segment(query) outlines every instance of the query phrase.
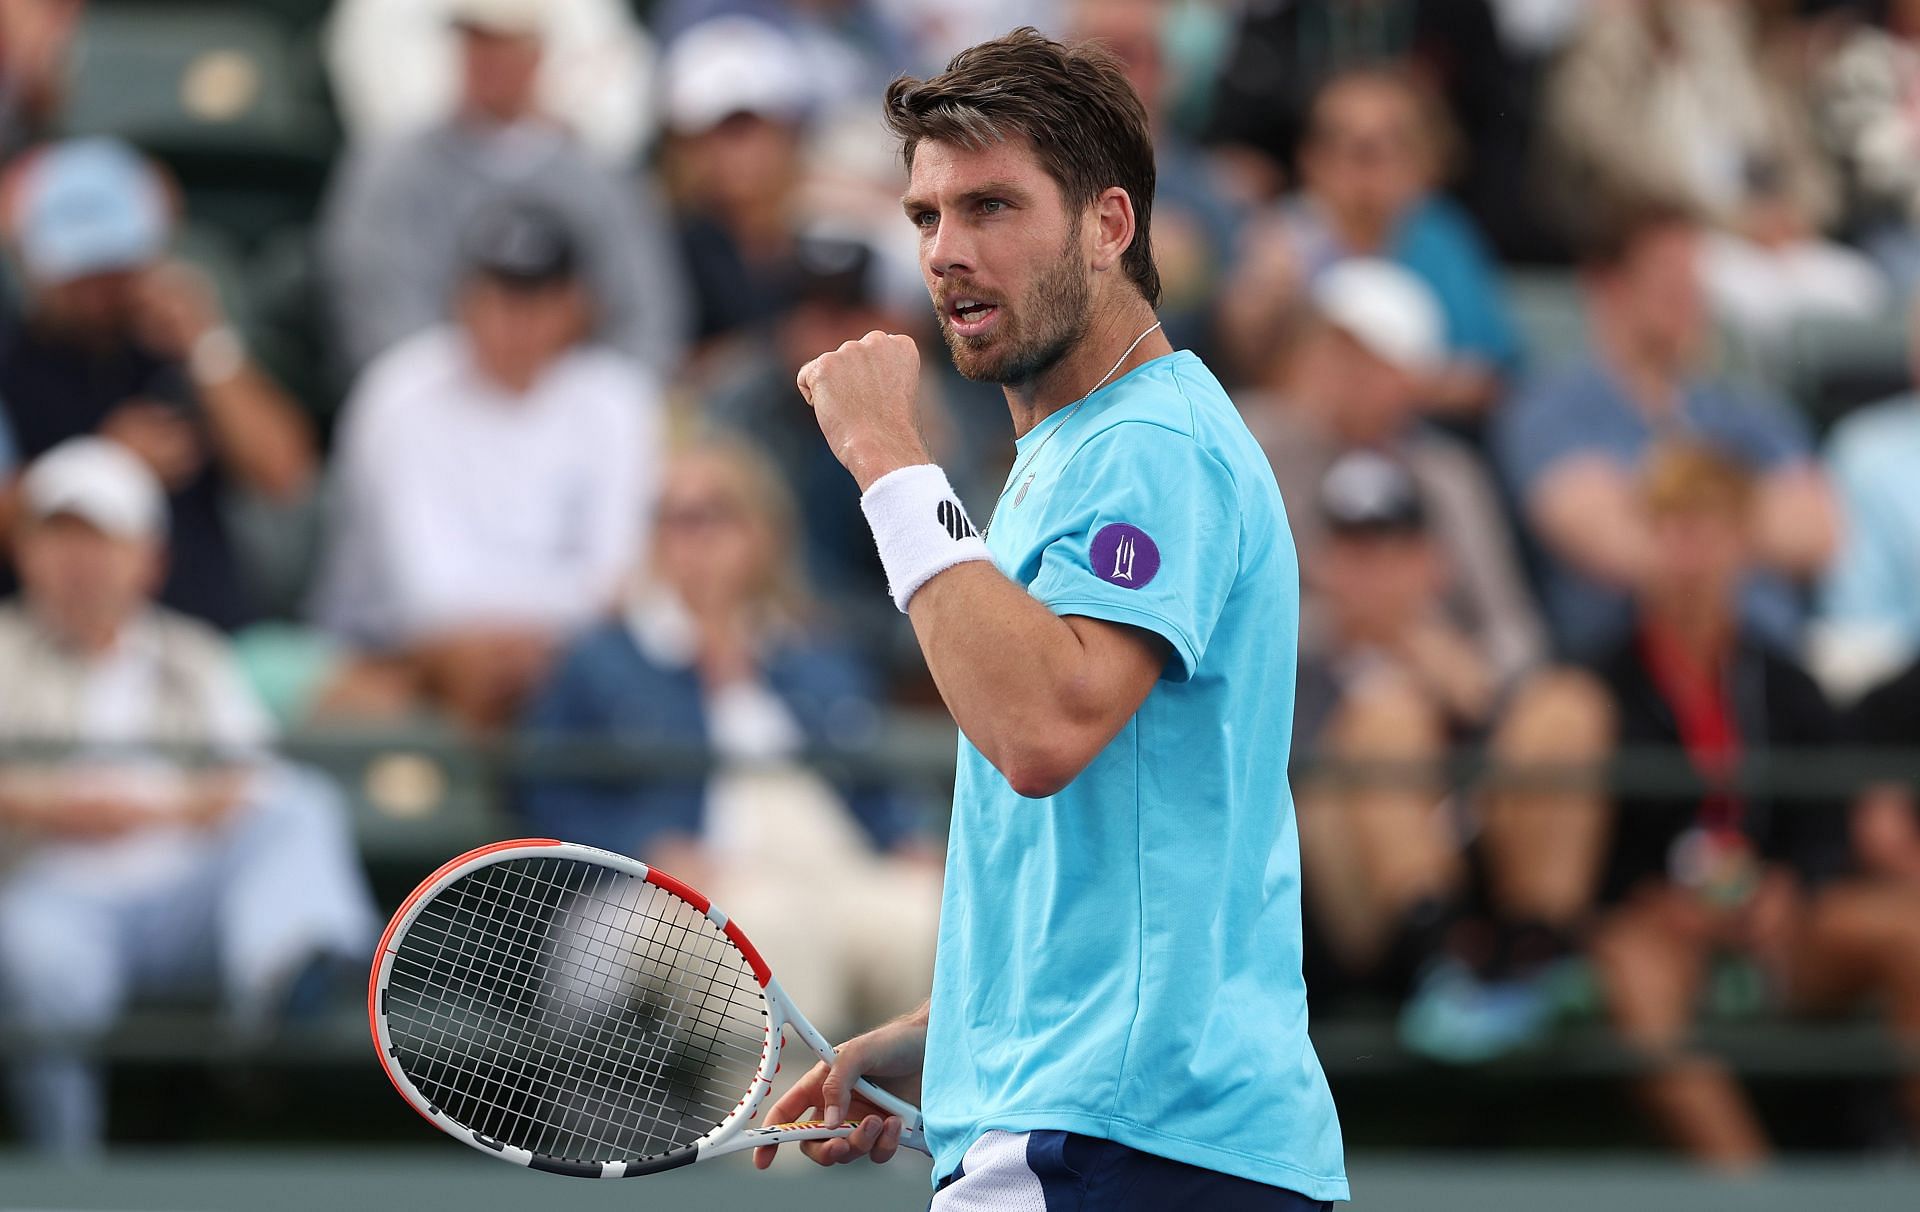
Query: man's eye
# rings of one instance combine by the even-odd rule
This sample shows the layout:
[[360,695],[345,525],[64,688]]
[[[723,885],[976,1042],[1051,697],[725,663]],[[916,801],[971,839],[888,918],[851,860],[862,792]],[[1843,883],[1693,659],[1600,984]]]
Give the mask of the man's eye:
[[980,207],[983,213],[990,214],[998,213],[1006,209],[1006,204],[1003,200],[995,199],[988,199],[981,202]]
[[937,223],[938,216],[936,212],[928,211],[921,211],[913,215],[913,221],[916,226],[924,229],[933,227]]

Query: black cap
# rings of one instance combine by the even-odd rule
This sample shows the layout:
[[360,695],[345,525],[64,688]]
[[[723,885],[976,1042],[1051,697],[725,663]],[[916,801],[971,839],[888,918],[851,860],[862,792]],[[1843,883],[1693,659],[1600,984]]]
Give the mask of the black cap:
[[856,237],[813,232],[798,236],[784,275],[784,297],[791,302],[822,302],[845,307],[858,307],[872,303],[876,297],[875,272],[876,253],[869,244]]
[[1375,451],[1357,450],[1342,455],[1326,470],[1319,487],[1318,502],[1325,524],[1336,534],[1356,536],[1423,533],[1426,528],[1426,511],[1418,482],[1404,462]]
[[575,238],[565,217],[549,205],[525,200],[513,200],[490,205],[481,210],[464,230],[462,243],[465,265],[470,272],[486,275],[517,286],[537,287],[575,278],[578,258]]

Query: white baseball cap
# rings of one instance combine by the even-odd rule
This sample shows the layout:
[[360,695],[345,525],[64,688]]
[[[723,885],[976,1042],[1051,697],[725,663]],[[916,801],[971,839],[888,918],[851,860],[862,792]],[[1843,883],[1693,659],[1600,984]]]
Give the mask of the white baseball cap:
[[78,437],[59,444],[32,463],[22,478],[22,500],[27,515],[37,521],[63,514],[81,518],[105,533],[122,539],[145,539],[161,537],[167,526],[167,503],[159,481],[139,458],[116,442],[96,437]]
[[1393,262],[1368,257],[1339,261],[1316,278],[1311,289],[1312,304],[1321,317],[1350,335],[1376,356],[1412,375],[1431,373],[1445,363],[1445,319],[1433,291],[1417,276]]
[[677,131],[693,134],[708,130],[735,113],[747,113],[777,121],[796,122],[805,117],[818,99],[794,40],[767,22],[743,16],[720,16],[694,26],[673,42],[665,60],[667,123]]
[[517,36],[545,36],[552,26],[548,0],[446,0],[447,21],[455,26]]

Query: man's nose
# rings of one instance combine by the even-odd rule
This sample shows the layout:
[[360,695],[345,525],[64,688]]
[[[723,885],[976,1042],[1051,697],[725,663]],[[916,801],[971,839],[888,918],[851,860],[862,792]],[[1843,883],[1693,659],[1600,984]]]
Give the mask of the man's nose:
[[931,276],[935,278],[971,272],[975,267],[971,241],[963,229],[955,224],[942,224],[927,240],[924,253],[926,266]]

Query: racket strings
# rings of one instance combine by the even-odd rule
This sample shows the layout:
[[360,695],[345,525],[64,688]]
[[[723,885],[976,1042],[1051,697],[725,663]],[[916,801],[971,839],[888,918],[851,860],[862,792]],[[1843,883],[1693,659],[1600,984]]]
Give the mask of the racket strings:
[[592,1162],[639,1159],[686,1146],[731,1113],[758,1073],[767,1022],[763,995],[738,951],[699,909],[627,873],[576,859],[513,859],[480,869],[450,885],[421,911],[394,949],[384,1010],[398,1065],[425,1098],[449,1117],[488,1138],[545,1156]]
[[[536,1150],[544,1152],[557,1150],[572,1153],[555,1137],[569,1128],[593,1143],[625,1155],[631,1150],[621,1148],[632,1143],[628,1139],[612,1139],[580,1122],[607,1116],[620,1107],[625,1098],[635,1094],[635,1081],[616,1079],[616,1061],[622,1050],[630,1050],[633,1040],[629,1032],[623,1037],[608,1037],[607,1030],[610,1024],[605,1020],[608,1004],[605,999],[590,998],[583,1000],[563,1001],[556,1007],[565,1038],[559,1041],[560,1049],[575,1048],[572,1098],[558,1103],[559,1109],[566,1114],[566,1121],[548,1124],[540,1140],[533,1142]],[[507,1108],[496,1101],[486,1118],[471,1126],[502,1140],[509,1134],[500,1128],[499,1122]],[[535,1041],[536,1063],[551,1066],[559,1059],[551,1049]],[[591,952],[591,962],[588,966],[599,978],[606,975],[605,955]],[[598,929],[588,931],[590,941],[607,936],[605,914],[596,914]],[[716,1119],[726,1111],[725,1098],[708,1102],[710,1117]],[[535,965],[530,972],[534,979],[550,979],[550,974],[542,971],[542,965]],[[498,1032],[488,1032],[494,1037],[482,1043],[497,1047],[504,1041]],[[583,1021],[582,1012],[600,1016],[598,1024]],[[605,1091],[596,1088],[595,1082],[606,1083],[615,1088]],[[672,936],[655,934],[654,941],[671,941]],[[498,1073],[482,1072],[478,1076],[484,1079],[498,1077]],[[456,1061],[451,1067],[476,1076]],[[497,915],[489,914],[492,926],[497,929],[499,924]],[[641,1111],[658,1112],[661,1107],[646,1105]],[[630,947],[639,939],[623,940],[623,946]],[[712,989],[701,991],[711,1003]],[[504,1043],[525,1043],[512,1040],[510,1031]],[[516,1082],[516,1088],[524,1092],[527,1085]],[[494,959],[495,971],[489,974],[497,977],[498,959]],[[669,1014],[677,1013],[669,1002],[666,1008]],[[755,1056],[743,1059],[757,1062],[757,1040]],[[661,1119],[658,1113],[644,1118]],[[589,889],[597,896],[602,889]],[[438,1058],[444,1064],[449,1060],[445,1056]],[[577,990],[566,991],[576,995],[581,991]],[[660,991],[656,989],[654,993],[657,1000]],[[694,915],[703,924],[704,918]],[[660,1124],[651,1125],[657,1130]]]
[[[602,1038],[597,1048],[590,1039],[587,1050],[581,1061],[594,1078],[612,1079],[612,1058],[622,1042],[606,1038]],[[592,1090],[583,1091],[572,1101],[585,1103],[573,1109],[575,1119],[607,1113],[612,1102],[611,1098],[594,1098]],[[578,1028],[582,1006],[562,1004],[561,1009],[563,1017]],[[597,1012],[604,1015],[604,1009],[589,1005],[583,1008],[590,1013]],[[553,1148],[551,1139],[545,1142],[536,1142],[536,1147]],[[590,938],[596,938],[605,931],[589,931]],[[602,1140],[601,1143],[617,1146],[623,1142]],[[669,1003],[666,1008],[670,1016],[675,1016],[673,1007]],[[594,967],[604,973],[604,965],[596,962]],[[608,1025],[604,1020],[598,1025],[605,1029]],[[716,1109],[713,1114],[717,1115],[724,1109]],[[656,989],[654,993],[657,1000],[660,991]],[[483,1130],[492,1126],[483,1123]],[[670,1027],[676,1025],[670,1021],[666,1025]],[[589,1130],[586,1135],[596,1135]],[[602,958],[596,954],[596,961]]]

